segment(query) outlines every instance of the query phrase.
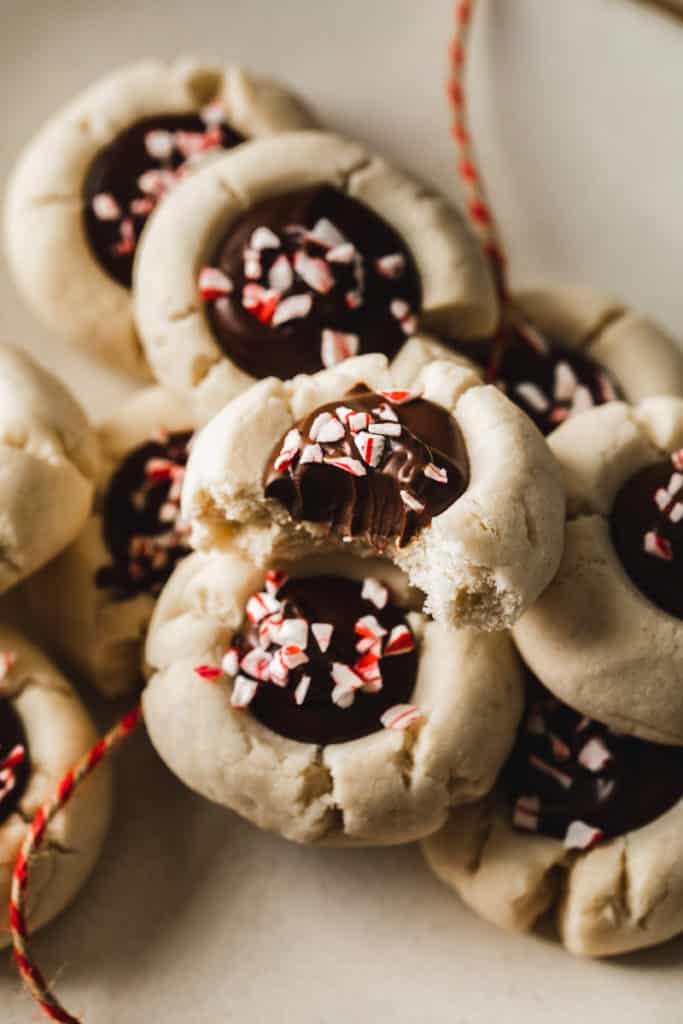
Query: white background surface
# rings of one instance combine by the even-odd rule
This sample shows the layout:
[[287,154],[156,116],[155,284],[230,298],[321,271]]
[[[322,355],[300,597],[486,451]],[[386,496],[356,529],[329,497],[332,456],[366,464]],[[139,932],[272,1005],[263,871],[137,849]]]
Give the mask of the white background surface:
[[[416,848],[367,852],[299,849],[193,797],[157,762],[141,734],[119,757],[118,803],[113,830],[100,866],[75,906],[42,935],[35,946],[67,1006],[91,1024],[203,1024],[272,1021],[323,1024],[372,1021],[376,1024],[488,1024],[492,1021],[565,1024],[681,1024],[683,941],[609,964],[574,961],[549,939],[509,937],[478,921],[426,872]],[[472,112],[481,158],[508,245],[515,282],[579,280],[613,289],[683,335],[683,199],[683,24],[626,0],[480,0],[473,50]],[[233,59],[288,79],[309,97],[330,126],[359,137],[456,197],[443,84],[452,0],[283,0],[165,0],[88,0],[0,0],[0,90],[5,100],[0,181],[34,128],[58,105],[104,70],[136,57],[191,51]],[[4,268],[0,278],[0,337],[25,346],[67,379],[91,413],[101,416],[130,385],[85,365],[37,327],[15,296]],[[6,1024],[38,1020],[5,957],[0,963],[0,1019]]]

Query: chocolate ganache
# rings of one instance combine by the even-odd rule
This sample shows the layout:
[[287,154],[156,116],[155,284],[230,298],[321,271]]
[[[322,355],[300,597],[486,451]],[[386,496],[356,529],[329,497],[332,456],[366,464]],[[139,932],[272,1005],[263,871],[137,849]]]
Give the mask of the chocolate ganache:
[[230,653],[240,670],[234,685],[247,686],[250,712],[264,725],[283,736],[303,742],[325,744],[353,740],[382,728],[381,714],[410,697],[415,684],[417,657],[415,641],[401,609],[391,602],[389,591],[381,582],[372,578],[359,582],[336,576],[289,578],[271,573],[269,578],[277,580],[268,591],[253,596],[247,606],[247,617]]
[[104,499],[104,538],[112,557],[112,563],[99,570],[96,579],[97,586],[111,589],[116,599],[123,600],[144,592],[156,596],[179,560],[189,554],[188,531],[180,517],[180,497],[191,437],[191,432],[177,432],[140,446],[128,455],[114,474]]
[[468,483],[468,464],[464,441],[454,418],[441,407],[408,391],[373,392],[364,384],[358,384],[339,400],[319,407],[297,424],[277,445],[270,458],[264,474],[265,495],[282,503],[294,519],[325,524],[342,538],[361,538],[381,552],[391,541],[401,547],[462,495]]
[[0,825],[4,822],[16,809],[26,788],[30,773],[30,764],[26,736],[22,723],[9,700],[0,698]]
[[274,196],[257,203],[232,225],[200,278],[200,293],[211,302],[207,312],[219,347],[243,370],[259,379],[273,374],[287,380],[299,373],[312,373],[361,352],[381,352],[393,358],[409,335],[416,332],[421,301],[421,287],[414,260],[398,233],[367,206],[328,184]]
[[199,161],[213,150],[231,148],[243,141],[243,137],[225,123],[221,104],[211,104],[196,113],[158,115],[139,120],[120,133],[96,155],[86,175],[83,187],[85,232],[91,248],[99,263],[112,278],[127,288],[131,287],[134,257],[138,239],[149,215],[163,196]]
[[653,603],[672,616],[683,619],[683,582],[679,574],[680,566],[679,560],[683,555],[683,451],[679,451],[667,459],[638,471],[622,487],[615,498],[610,521],[612,540],[625,570],[633,582]]
[[623,398],[619,385],[611,374],[584,351],[566,347],[548,338],[528,323],[515,321],[507,324],[502,334],[495,339],[475,340],[464,343],[450,342],[449,346],[484,368],[488,383],[494,383],[533,420],[543,434],[547,435],[566,419],[575,414],[597,405]]
[[513,752],[503,772],[503,782],[514,804],[513,821],[517,828],[565,840],[566,845],[573,848],[587,848],[603,838],[619,836],[648,824],[671,808],[683,795],[683,748],[659,744],[615,733],[606,726],[585,717],[558,701],[533,678],[530,683],[528,706]]

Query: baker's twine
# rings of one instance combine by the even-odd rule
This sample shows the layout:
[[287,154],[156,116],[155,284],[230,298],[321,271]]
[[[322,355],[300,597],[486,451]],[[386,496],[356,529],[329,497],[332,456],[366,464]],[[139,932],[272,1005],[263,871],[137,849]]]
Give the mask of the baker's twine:
[[44,840],[48,826],[58,813],[64,808],[83,781],[130,736],[141,720],[143,710],[139,704],[105,735],[92,748],[60,782],[55,794],[38,811],[25,838],[14,869],[10,905],[10,923],[15,959],[25,985],[48,1018],[67,1024],[80,1024],[78,1019],[65,1010],[50,988],[30,951],[28,930],[26,922],[26,907],[29,895],[31,868]]
[[447,85],[447,92],[452,111],[452,136],[458,150],[458,173],[464,190],[466,210],[472,229],[480,241],[490,260],[501,300],[505,301],[507,297],[506,276],[506,258],[500,234],[476,159],[467,122],[467,114],[465,80],[467,52],[475,0],[457,0],[455,7],[454,29],[450,47],[450,73]]

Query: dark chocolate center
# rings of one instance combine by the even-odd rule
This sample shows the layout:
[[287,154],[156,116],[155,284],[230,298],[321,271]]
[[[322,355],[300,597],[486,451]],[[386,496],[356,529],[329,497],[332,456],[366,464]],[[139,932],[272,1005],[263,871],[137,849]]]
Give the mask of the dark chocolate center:
[[219,106],[213,104],[198,113],[157,115],[139,120],[120,133],[96,155],[87,173],[83,187],[85,232],[95,257],[111,277],[125,287],[131,287],[133,262],[138,239],[148,217],[158,202],[187,172],[210,152],[219,148],[228,149],[243,141],[243,137],[225,123]]
[[[455,421],[444,408],[406,392],[376,393],[359,383],[337,402],[328,403],[311,412],[277,445],[265,469],[264,482],[266,496],[284,504],[294,519],[326,524],[332,532],[344,538],[361,538],[381,552],[390,542],[402,546],[463,494],[468,482],[468,464],[463,438]],[[392,401],[390,396],[408,395],[408,401]]]
[[[16,809],[26,788],[30,774],[30,765],[26,735],[21,721],[9,700],[0,698],[0,825],[4,822]],[[24,754],[23,758],[18,764],[13,764],[13,755],[18,748],[23,748]]]
[[166,439],[146,443],[129,454],[114,475],[104,499],[104,538],[112,557],[112,564],[99,570],[96,579],[97,586],[111,588],[116,598],[122,600],[143,592],[156,596],[179,560],[189,554],[188,533],[180,518],[180,497],[191,432],[171,433]]
[[[408,699],[414,688],[417,664],[417,653],[413,642],[405,653],[381,654],[396,637],[395,630],[409,631],[403,611],[389,600],[382,609],[362,595],[362,584],[336,575],[289,579],[277,594],[282,620],[305,620],[309,629],[304,649],[307,661],[289,671],[285,686],[268,681],[260,683],[248,710],[264,725],[283,736],[303,742],[325,744],[352,740],[383,728],[380,717],[387,709]],[[242,658],[250,651],[261,650],[273,655],[279,648],[277,628],[273,634],[260,635],[265,620],[257,624],[246,620],[241,634],[234,642]],[[335,678],[335,664],[360,672],[374,692],[356,689],[350,704],[337,696],[337,682],[346,680],[344,674]],[[359,621],[371,615],[386,634],[379,638],[377,652],[359,650],[365,638],[357,630]],[[328,646],[325,651],[316,637],[313,624],[333,627]],[[297,690],[305,676],[309,678],[304,696],[298,691],[301,702],[297,703]],[[381,689],[366,672],[379,671]],[[256,678],[243,663],[239,671],[249,678]]]
[[503,780],[515,805],[515,820],[518,827],[562,839],[573,822],[579,821],[597,830],[606,838],[618,836],[646,825],[670,809],[683,795],[683,748],[658,744],[614,733],[607,727],[576,712],[556,699],[536,681],[532,679],[529,689],[529,703],[513,753],[503,772]]
[[464,343],[449,342],[449,346],[484,368],[489,383],[494,383],[533,420],[543,434],[547,435],[571,415],[610,401],[623,398],[623,393],[612,375],[584,351],[568,348],[545,336],[528,324],[512,323],[506,327],[504,335],[496,340],[476,340]]
[[613,543],[628,575],[638,588],[658,607],[679,619],[683,618],[683,582],[680,575],[680,567],[683,562],[683,452],[674,454],[671,458],[640,470],[625,483],[615,498],[610,521]]
[[392,358],[417,327],[422,292],[415,262],[400,236],[371,209],[332,186],[324,185],[275,196],[257,203],[232,225],[218,247],[212,261],[229,279],[233,291],[212,300],[208,313],[216,339],[223,350],[241,369],[258,378],[274,375],[286,380],[299,373],[312,373],[361,352],[381,352]]

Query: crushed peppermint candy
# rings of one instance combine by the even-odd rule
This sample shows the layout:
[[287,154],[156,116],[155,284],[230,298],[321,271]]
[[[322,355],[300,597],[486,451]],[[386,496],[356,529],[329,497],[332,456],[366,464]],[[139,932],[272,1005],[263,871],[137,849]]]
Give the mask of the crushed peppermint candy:
[[603,832],[599,829],[589,825],[582,821],[577,820],[570,823],[567,830],[564,840],[564,844],[565,848],[570,850],[574,849],[586,851],[595,846],[603,837]]
[[381,716],[382,725],[387,729],[394,730],[404,730],[413,726],[422,720],[423,714],[417,706],[410,704],[397,704],[388,709]]
[[370,601],[379,609],[383,609],[386,605],[389,598],[389,590],[381,581],[373,577],[366,577],[363,582],[361,593],[362,598]]

